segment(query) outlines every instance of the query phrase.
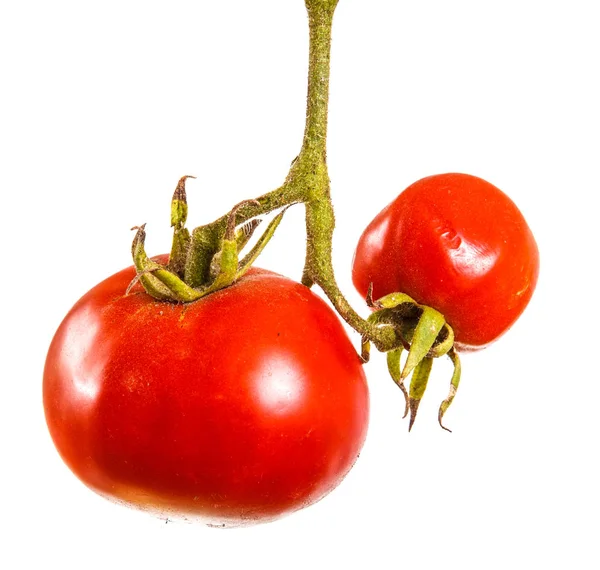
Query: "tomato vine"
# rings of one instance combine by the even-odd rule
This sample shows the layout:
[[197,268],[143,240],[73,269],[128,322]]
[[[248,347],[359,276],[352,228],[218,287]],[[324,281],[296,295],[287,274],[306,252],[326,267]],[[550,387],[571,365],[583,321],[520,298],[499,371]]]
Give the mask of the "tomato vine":
[[[196,228],[191,233],[184,227],[188,209],[185,197],[185,176],[180,180],[172,201],[173,244],[169,264],[165,267],[147,257],[143,248],[145,235],[143,227],[138,228],[133,246],[133,255],[139,279],[147,292],[157,298],[181,302],[190,302],[230,285],[246,272],[272,236],[286,208],[295,204],[304,204],[306,224],[306,255],[302,279],[303,285],[320,287],[343,319],[362,336],[362,359],[367,362],[371,343],[380,351],[388,353],[389,372],[406,396],[406,409],[411,411],[411,427],[431,369],[429,359],[449,355],[454,367],[449,396],[440,406],[439,421],[452,401],[460,380],[460,362],[453,343],[454,332],[441,313],[417,300],[402,294],[390,295],[375,302],[368,294],[367,301],[375,311],[368,319],[362,318],[346,299],[336,281],[332,260],[332,240],[335,224],[326,156],[332,22],[338,0],[305,0],[309,25],[309,61],[306,121],[303,140],[300,151],[281,187],[252,200],[247,200],[213,222]],[[250,253],[240,261],[238,254],[257,225],[256,217],[280,210]],[[398,373],[399,352],[408,349],[408,355],[402,370]],[[404,387],[404,381],[413,372],[410,395]]]

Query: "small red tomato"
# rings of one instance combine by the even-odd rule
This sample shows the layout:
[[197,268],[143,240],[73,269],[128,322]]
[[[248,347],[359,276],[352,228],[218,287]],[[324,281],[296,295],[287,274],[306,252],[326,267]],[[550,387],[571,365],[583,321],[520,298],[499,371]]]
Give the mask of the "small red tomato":
[[69,468],[88,486],[105,497],[168,517],[196,518],[219,526],[241,525],[268,521],[312,504],[336,487],[353,465],[365,440],[368,421],[368,391],[361,363],[339,320],[326,303],[304,286],[273,273],[256,270],[233,285],[188,305],[156,301],[136,286],[128,296],[123,294],[136,273],[131,267],[104,280],[79,300],[65,318],[51,343],[44,371],[43,395],[47,424],[57,449]]
[[353,282],[360,293],[366,296],[369,284],[373,283],[373,297],[378,298],[392,292],[402,292],[412,297],[419,303],[433,307],[443,314],[454,330],[457,349],[476,350],[492,343],[511,327],[526,307],[536,286],[539,269],[539,255],[535,240],[522,214],[508,196],[485,180],[466,174],[450,173],[424,178],[409,186],[370,223],[360,238],[353,263]]

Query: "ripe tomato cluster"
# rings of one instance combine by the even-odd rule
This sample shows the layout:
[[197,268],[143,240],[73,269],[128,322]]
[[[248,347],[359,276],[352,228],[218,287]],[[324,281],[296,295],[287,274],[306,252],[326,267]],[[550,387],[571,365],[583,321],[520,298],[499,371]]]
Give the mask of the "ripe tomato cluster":
[[[63,460],[84,483],[103,496],[166,517],[202,520],[220,527],[266,522],[314,503],[338,485],[355,462],[367,434],[369,399],[362,363],[336,315],[323,300],[305,286],[268,271],[253,269],[232,285],[186,305],[156,300],[138,285],[128,289],[137,272],[132,267],[115,274],[93,288],[76,303],[57,330],[47,355],[43,388],[45,414],[50,433]],[[377,297],[400,291],[441,312],[454,330],[456,349],[478,349],[494,341],[514,323],[531,297],[537,279],[539,263],[537,247],[524,218],[510,199],[494,186],[478,178],[458,173],[421,179],[403,192],[369,224],[359,241],[353,265],[353,280],[360,293]]]
[[[197,519],[216,526],[237,526],[269,521],[315,503],[336,487],[352,467],[365,441],[369,415],[369,395],[363,369],[372,345],[386,354],[389,374],[403,392],[411,429],[435,358],[450,357],[453,367],[449,393],[438,409],[439,424],[455,396],[462,371],[457,351],[483,348],[501,336],[516,320],[529,302],[537,281],[539,262],[537,247],[525,220],[513,202],[496,187],[478,178],[458,173],[424,178],[405,190],[371,222],[359,240],[352,271],[354,283],[373,312],[364,319],[351,307],[336,283],[331,248],[335,220],[326,161],[327,125],[332,21],[338,0],[305,0],[310,31],[306,122],[302,146],[282,186],[255,199],[240,202],[224,216],[190,231],[187,227],[186,175],[180,179],[171,202],[172,247],[170,255],[151,259],[145,252],[145,225],[137,226],[132,246],[133,266],[108,277],[78,300],[58,328],[50,346],[44,370],[43,399],[48,429],[63,460],[81,481],[104,497],[169,518]],[[288,206],[301,203],[305,206],[307,247],[302,284],[254,267],[254,263],[275,232]],[[319,285],[339,315],[362,336],[360,357],[335,312],[309,288]],[[250,247],[261,214],[276,213],[259,239]]]

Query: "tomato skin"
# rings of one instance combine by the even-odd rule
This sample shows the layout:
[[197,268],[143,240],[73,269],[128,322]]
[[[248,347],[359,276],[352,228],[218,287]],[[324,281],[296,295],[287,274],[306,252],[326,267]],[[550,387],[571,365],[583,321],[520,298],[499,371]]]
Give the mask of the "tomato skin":
[[485,180],[466,174],[451,173],[426,177],[409,186],[370,223],[359,240],[353,264],[353,281],[358,291],[365,296],[372,281],[374,299],[392,292],[406,293],[420,303],[433,307],[442,313],[455,332],[456,348],[462,350],[477,350],[492,343],[511,327],[526,307],[536,286],[539,270],[539,254],[535,240],[522,214],[506,194]]
[[266,522],[314,503],[337,486],[355,462],[365,439],[368,422],[369,396],[362,365],[339,320],[324,302],[306,287],[273,273],[256,270],[230,287],[186,306],[155,301],[137,286],[127,296],[123,294],[136,273],[130,267],[101,282],[77,302],[61,324],[51,344],[44,371],[43,394],[47,425],[60,455],[77,477],[102,496],[168,517],[177,517],[228,526]]

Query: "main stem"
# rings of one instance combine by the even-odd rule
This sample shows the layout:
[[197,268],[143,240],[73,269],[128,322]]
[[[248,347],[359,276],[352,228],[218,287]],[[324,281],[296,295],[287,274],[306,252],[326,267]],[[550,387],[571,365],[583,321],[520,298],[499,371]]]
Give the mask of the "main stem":
[[330,65],[331,32],[333,16],[337,1],[311,0],[305,0],[309,19],[309,61],[307,107],[305,130],[302,148],[303,156],[308,157],[314,163],[325,162],[328,112]]
[[[294,203],[305,203],[306,214],[307,250],[302,282],[308,286],[319,285],[342,318],[366,339],[372,341],[380,351],[387,351],[397,346],[398,339],[392,327],[378,327],[366,321],[352,308],[338,287],[332,266],[332,240],[335,223],[334,214],[330,196],[330,185],[326,161],[326,151],[330,66],[332,19],[339,0],[305,0],[309,20],[310,42],[306,122],[302,147],[284,183],[281,187],[258,198],[255,203],[245,206],[237,212],[236,223],[240,224],[251,218]],[[194,287],[193,276],[203,272],[202,260],[206,258],[206,250],[216,250],[224,234],[227,216],[223,216],[210,224],[195,229],[192,233],[192,242],[186,266],[186,280]]]
[[304,172],[307,243],[306,261],[302,282],[308,286],[315,284],[319,285],[328,297],[338,312],[355,330],[374,341],[376,345],[386,348],[397,341],[392,329],[378,329],[359,316],[342,294],[336,282],[332,261],[332,242],[335,220],[330,194],[330,184],[326,160],[326,149],[330,70],[331,36],[333,16],[338,0],[305,0],[309,18],[310,42],[306,125],[302,149],[296,167]]

